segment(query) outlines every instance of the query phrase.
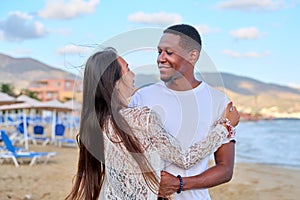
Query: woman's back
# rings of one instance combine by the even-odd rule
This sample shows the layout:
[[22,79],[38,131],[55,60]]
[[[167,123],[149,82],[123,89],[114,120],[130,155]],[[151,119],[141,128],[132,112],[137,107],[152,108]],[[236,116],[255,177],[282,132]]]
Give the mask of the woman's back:
[[[111,120],[104,131],[105,170],[106,170],[104,184],[101,190],[100,199],[118,199],[122,200],[143,199],[157,199],[157,194],[154,194],[147,185],[144,179],[140,168],[132,156],[130,152],[127,151],[120,139],[114,133]],[[151,114],[150,110],[144,107],[145,108],[128,108],[120,111],[122,115],[131,128],[134,134],[139,140],[147,153],[145,155],[150,162],[154,169],[158,172],[161,170],[161,160],[159,156],[155,151],[147,133],[151,127],[147,127]]]

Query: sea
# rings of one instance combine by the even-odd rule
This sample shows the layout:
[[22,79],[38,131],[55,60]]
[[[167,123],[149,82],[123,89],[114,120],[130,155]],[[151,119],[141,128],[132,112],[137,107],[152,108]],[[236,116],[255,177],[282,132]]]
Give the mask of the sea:
[[240,122],[236,128],[237,132],[236,137],[236,162],[254,163],[265,164],[289,168],[300,169],[300,119],[273,119],[269,120],[247,121]]

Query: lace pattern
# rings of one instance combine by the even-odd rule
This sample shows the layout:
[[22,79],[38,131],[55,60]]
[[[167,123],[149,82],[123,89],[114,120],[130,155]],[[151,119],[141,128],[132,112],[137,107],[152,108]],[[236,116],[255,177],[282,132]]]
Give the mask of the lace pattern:
[[[223,141],[228,136],[228,131],[222,125],[218,124],[213,128],[205,139],[199,142],[194,144],[188,148],[183,150],[176,138],[166,132],[157,114],[146,107],[137,107],[135,108],[127,108],[120,111],[122,115],[133,130],[133,134],[138,138],[145,150],[145,154],[147,158],[151,163],[156,171],[156,174],[160,172],[162,164],[162,160],[166,160],[175,164],[182,168],[187,169],[193,166],[201,160],[215,151],[220,147]],[[101,191],[104,192],[105,199],[127,200],[138,199],[157,199],[157,195],[150,191],[143,178],[141,170],[130,153],[126,151],[124,145],[121,143],[115,143],[111,141],[118,141],[110,123],[104,132],[107,137],[104,137],[106,168],[105,182]]]

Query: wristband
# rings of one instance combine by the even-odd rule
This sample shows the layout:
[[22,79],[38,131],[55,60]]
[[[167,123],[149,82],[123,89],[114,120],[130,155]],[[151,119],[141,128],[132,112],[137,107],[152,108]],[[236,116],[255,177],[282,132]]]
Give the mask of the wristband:
[[236,134],[236,132],[235,127],[232,126],[230,120],[226,118],[225,121],[225,123],[228,129],[229,133],[228,137],[231,138]]
[[225,124],[228,131],[228,138],[231,138],[235,136],[236,132],[236,130],[234,126],[232,126],[230,120],[227,118],[221,118],[215,122],[215,125],[220,124]]
[[183,186],[183,180],[181,176],[179,175],[176,177],[178,178],[180,182],[180,186],[177,192],[178,194],[182,192]]

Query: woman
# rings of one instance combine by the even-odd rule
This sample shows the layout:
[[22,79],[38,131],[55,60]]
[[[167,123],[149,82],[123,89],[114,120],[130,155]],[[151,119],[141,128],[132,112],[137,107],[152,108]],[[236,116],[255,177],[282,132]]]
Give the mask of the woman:
[[[217,124],[210,132],[208,136],[204,141],[196,143],[187,150],[183,151],[176,139],[165,131],[157,115],[148,108],[144,107],[128,108],[128,98],[134,93],[134,73],[129,70],[128,65],[124,59],[116,54],[113,49],[107,49],[96,53],[89,58],[86,64],[83,83],[83,102],[78,143],[80,148],[77,174],[73,188],[67,199],[118,199],[122,200],[143,199],[157,199],[159,184],[159,179],[158,174],[161,169],[162,159],[170,161],[184,168],[191,167],[202,159],[214,152],[228,135],[225,125]],[[233,121],[233,125],[237,125],[239,117],[235,108],[233,112],[226,112],[226,117]]]

